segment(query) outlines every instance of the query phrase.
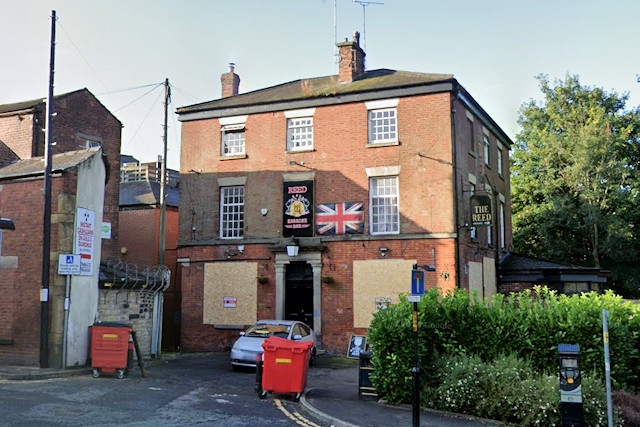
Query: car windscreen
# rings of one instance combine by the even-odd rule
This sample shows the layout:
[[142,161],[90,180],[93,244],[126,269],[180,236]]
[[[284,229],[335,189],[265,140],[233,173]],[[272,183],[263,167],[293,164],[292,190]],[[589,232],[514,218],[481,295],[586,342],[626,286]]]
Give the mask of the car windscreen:
[[276,336],[284,338],[288,337],[290,329],[290,325],[264,324],[255,324],[247,330],[244,336],[249,337],[257,337],[266,338],[272,336]]

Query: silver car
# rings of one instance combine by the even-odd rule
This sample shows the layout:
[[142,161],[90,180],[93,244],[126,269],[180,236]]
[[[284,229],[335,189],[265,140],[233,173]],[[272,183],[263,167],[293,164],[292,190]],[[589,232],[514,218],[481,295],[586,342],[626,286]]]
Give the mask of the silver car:
[[241,367],[255,368],[257,360],[261,359],[263,351],[262,344],[266,338],[273,336],[284,338],[297,341],[310,341],[315,344],[311,349],[309,365],[315,364],[316,353],[315,342],[315,335],[312,329],[305,324],[299,321],[287,320],[259,320],[245,331],[240,333],[240,337],[235,342],[230,353],[231,364],[233,369],[236,370]]

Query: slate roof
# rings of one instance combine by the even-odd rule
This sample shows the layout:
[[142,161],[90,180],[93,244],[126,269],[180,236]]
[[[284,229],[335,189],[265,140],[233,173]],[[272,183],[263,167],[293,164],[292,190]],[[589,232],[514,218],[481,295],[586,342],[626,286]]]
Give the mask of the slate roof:
[[337,75],[297,80],[271,87],[229,97],[184,107],[176,109],[178,114],[217,109],[233,108],[308,99],[332,97],[336,98],[342,95],[353,94],[397,88],[405,88],[415,86],[422,86],[435,83],[454,82],[453,74],[437,74],[400,71],[388,69],[378,69],[365,72],[350,83],[339,83]]
[[[31,176],[44,175],[44,156],[22,159],[0,169],[0,180],[21,178]],[[52,156],[52,172],[59,172],[68,170],[77,166],[91,157],[101,150],[100,146],[91,148],[61,153]]]
[[[120,207],[160,206],[160,183],[155,181],[143,180],[142,181],[124,182],[120,182],[120,188],[119,203]],[[179,192],[178,188],[167,186],[167,198],[166,200],[167,206],[179,207]]]
[[[27,110],[31,109],[41,104],[46,104],[46,98],[40,98],[13,103],[0,105],[0,113],[6,113]],[[86,88],[54,96],[54,102],[60,99],[76,93],[77,92],[88,91]]]
[[[31,110],[40,105],[46,106],[46,98],[41,98],[0,105],[0,115],[4,114],[8,114]],[[85,92],[95,99],[100,106],[109,114],[110,114],[121,124],[120,120],[115,117],[87,88],[83,88],[71,92],[63,93],[65,94],[54,95],[54,104],[60,100],[80,93]]]
[[513,253],[507,253],[500,261],[499,265],[502,270],[523,270],[530,269],[553,268],[573,268],[572,266],[558,263],[542,259],[533,258]]
[[575,282],[575,281],[605,283],[610,272],[611,271],[595,267],[581,267],[568,265],[542,259],[538,259],[512,253],[507,253],[500,261],[498,267],[498,276],[499,282],[530,282],[534,283]]

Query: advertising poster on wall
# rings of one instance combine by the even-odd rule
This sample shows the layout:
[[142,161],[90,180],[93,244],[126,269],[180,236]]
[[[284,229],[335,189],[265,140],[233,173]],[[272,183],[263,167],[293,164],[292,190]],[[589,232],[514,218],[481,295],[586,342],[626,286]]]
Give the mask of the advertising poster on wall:
[[283,237],[312,237],[314,232],[313,221],[313,181],[298,181],[294,182],[284,182],[283,231]]
[[95,217],[95,211],[79,207],[77,210],[75,241],[76,253],[80,255],[80,275],[89,276],[93,275],[94,251]]

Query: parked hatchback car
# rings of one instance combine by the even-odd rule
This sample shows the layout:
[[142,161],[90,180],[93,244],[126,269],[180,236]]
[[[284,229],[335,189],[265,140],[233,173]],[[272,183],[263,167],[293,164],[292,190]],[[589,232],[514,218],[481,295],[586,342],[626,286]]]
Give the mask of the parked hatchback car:
[[235,370],[241,367],[255,368],[256,364],[257,358],[262,356],[263,351],[262,344],[268,337],[275,336],[296,341],[310,341],[314,343],[311,352],[309,364],[311,365],[315,364],[316,353],[315,342],[315,335],[312,329],[305,324],[299,321],[287,320],[260,320],[241,333],[240,331],[240,336],[234,343],[230,353],[231,364],[233,369]]

